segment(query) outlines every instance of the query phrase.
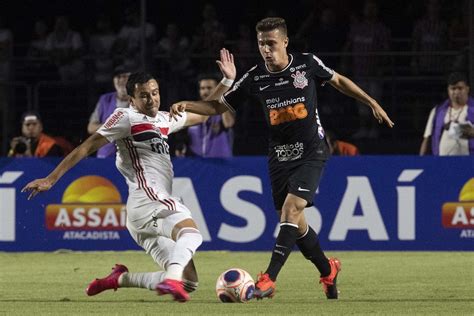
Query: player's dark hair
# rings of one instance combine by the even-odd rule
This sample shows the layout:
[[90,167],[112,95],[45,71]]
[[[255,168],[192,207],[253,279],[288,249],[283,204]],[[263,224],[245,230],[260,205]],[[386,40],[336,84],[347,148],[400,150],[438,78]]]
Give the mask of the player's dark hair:
[[467,75],[461,72],[453,72],[448,75],[447,82],[448,85],[454,85],[462,81],[469,85]]
[[268,17],[259,21],[256,25],[256,32],[266,32],[278,29],[285,35],[287,35],[287,27],[286,22],[283,18],[277,17]]
[[127,94],[132,97],[134,97],[135,87],[136,84],[143,84],[149,81],[150,80],[155,79],[158,83],[158,80],[151,75],[151,74],[143,72],[135,72],[131,74],[130,73],[126,86]]
[[219,80],[217,76],[213,74],[209,73],[205,73],[198,76],[198,84],[199,84],[204,80],[214,80],[216,83],[217,85],[219,82]]

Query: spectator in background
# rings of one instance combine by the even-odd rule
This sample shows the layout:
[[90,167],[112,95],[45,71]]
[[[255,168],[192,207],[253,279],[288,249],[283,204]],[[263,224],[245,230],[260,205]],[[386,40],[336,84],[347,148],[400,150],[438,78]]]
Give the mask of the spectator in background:
[[[224,26],[221,22],[217,20],[217,15],[215,7],[208,2],[204,7],[202,14],[203,22],[197,29],[197,33],[193,37],[192,51],[205,56],[214,56],[215,54],[220,48],[225,46],[224,43],[226,36],[224,30]],[[199,70],[203,72],[209,72],[214,70],[214,60],[204,58],[200,60]]]
[[469,0],[464,0],[462,6],[456,7],[458,13],[460,14],[455,14],[453,18],[449,27],[449,37],[450,49],[458,51],[457,55],[454,57],[452,62],[450,66],[450,70],[454,72],[462,72],[466,68],[469,63],[469,55],[470,51],[469,46],[469,21],[470,15]]
[[426,155],[430,153],[439,156],[474,155],[474,126],[474,99],[468,95],[470,90],[467,78],[463,73],[456,72],[449,75],[447,81],[449,98],[442,103],[431,110],[427,123],[422,144],[420,150],[420,155]]
[[[301,24],[296,36],[299,40],[305,42],[304,50],[312,52],[316,52],[320,54],[326,52],[340,52],[344,45],[345,34],[348,32],[344,29],[344,25],[338,22],[335,10],[331,7],[327,7],[321,10],[314,3],[314,7],[306,18]],[[325,58],[327,66],[334,67],[339,64],[338,58],[334,56],[327,56]]]
[[253,57],[257,48],[253,35],[254,35],[250,27],[246,24],[239,24],[239,36],[235,43],[235,54],[238,58],[237,64],[237,68],[238,72],[244,72],[256,63],[257,58]]
[[48,26],[44,20],[37,20],[34,25],[33,33],[31,41],[29,45],[27,56],[31,58],[47,58],[47,52],[46,48],[48,35]]
[[160,72],[165,80],[167,95],[167,100],[172,100],[174,101],[185,96],[190,96],[195,74],[190,57],[189,58],[190,41],[186,36],[182,35],[178,26],[176,23],[169,23],[166,28],[165,36],[159,40],[154,49],[155,53],[161,56],[161,63],[159,66]]
[[102,15],[97,19],[95,32],[91,35],[89,45],[89,51],[94,59],[95,72],[94,76],[95,82],[102,85],[106,83],[109,83],[114,71],[114,57],[116,52],[114,46],[117,36],[113,30],[109,16]]
[[[344,45],[345,35],[348,31],[345,23],[339,23],[335,11],[332,7],[321,8],[319,2],[313,2],[310,8],[310,13],[301,24],[296,36],[298,40],[304,43],[304,51],[313,52],[323,56],[325,52],[340,52]],[[328,89],[321,89],[318,93],[320,104],[319,110],[322,116],[329,116],[352,117],[354,111],[352,101],[349,105],[342,95]],[[325,65],[335,68],[340,64],[340,57],[336,56],[325,56]],[[336,126],[331,126],[333,120],[328,120],[327,126],[331,128],[336,128]],[[335,108],[335,104],[341,105]]]
[[[382,97],[383,84],[377,77],[382,76],[385,69],[386,59],[380,56],[373,56],[363,54],[374,52],[385,52],[389,50],[390,36],[390,30],[379,19],[377,3],[373,0],[366,0],[364,6],[362,20],[351,25],[345,46],[345,50],[354,53],[351,67],[355,82],[365,91],[375,99],[379,101]],[[371,118],[372,114],[369,107],[365,106],[364,104],[358,103],[359,116],[360,122],[360,129],[352,136],[356,139],[361,138],[376,138],[378,135],[378,128],[374,120]],[[347,60],[344,64],[343,69],[348,69]]]
[[[0,16],[0,124],[9,123],[9,117],[5,117],[3,116],[9,112],[4,109],[7,109],[9,105],[9,87],[1,83],[3,81],[8,83],[10,76],[11,58],[13,54],[13,37],[12,33],[10,29],[6,27],[2,16]],[[0,142],[4,143],[2,138],[6,135],[0,135]],[[13,126],[8,126],[7,129],[9,129]]]
[[[181,142],[176,145],[175,155],[178,157],[191,156],[196,156],[210,158],[223,158],[232,157],[233,137],[233,133],[232,128],[235,123],[234,115],[228,111],[218,115],[211,116],[204,122],[190,127],[183,132],[187,134],[187,138],[181,139]],[[199,95],[201,100],[206,100],[218,85],[218,81],[213,75],[202,75],[199,81]]]
[[326,137],[331,155],[346,156],[355,156],[360,154],[359,149],[354,145],[350,143],[343,141],[339,140],[335,133],[330,130],[325,130],[326,134]]
[[422,18],[418,19],[415,23],[412,38],[414,52],[426,52],[430,53],[426,55],[414,56],[411,63],[412,69],[416,74],[421,74],[428,75],[444,73],[446,65],[445,57],[436,54],[437,51],[442,51],[448,49],[448,31],[446,22],[442,18],[440,14],[440,5],[438,0],[430,0],[426,2],[426,11]]
[[[115,92],[106,93],[101,95],[90,118],[87,129],[89,134],[94,134],[103,124],[116,108],[128,108],[130,101],[129,95],[127,94],[126,85],[129,76],[131,72],[126,66],[119,66],[115,68],[113,75],[113,83],[115,88]],[[109,143],[101,147],[97,152],[97,157],[100,158],[113,157],[117,151],[114,143]]]
[[22,136],[15,137],[11,140],[9,154],[8,152],[8,157],[33,157],[62,156],[64,155],[64,151],[54,138],[43,133],[43,127],[41,119],[38,113],[30,111],[23,113],[21,121],[22,127]]
[[[119,31],[117,38],[117,43],[116,52],[120,52],[122,59],[122,63],[126,66],[132,69],[136,69],[140,67],[141,53],[141,24],[139,12],[134,9],[128,9],[125,15],[125,23]],[[154,25],[146,21],[145,26],[145,39],[147,43],[146,58],[147,63],[151,63],[152,59],[153,43],[155,42],[156,34],[156,29]],[[147,69],[151,69],[152,65],[148,64],[144,65]]]
[[450,22],[448,30],[449,38],[450,49],[457,50],[464,48],[465,46],[469,44],[469,23],[470,15],[469,0],[464,0],[461,5],[456,4],[455,8],[455,12],[458,14],[454,14]]
[[45,21],[40,19],[35,22],[33,31],[27,54],[28,60],[27,68],[25,73],[25,77],[34,80],[32,81],[41,80],[49,80],[47,79],[55,80],[57,77],[57,68],[48,57],[49,57],[47,49],[47,42],[49,33],[49,29]]
[[5,80],[5,81],[9,80],[10,76],[11,58],[13,55],[13,35],[10,29],[5,26],[4,20],[0,15],[0,80]]
[[46,44],[46,50],[53,63],[57,66],[60,79],[64,81],[73,80],[84,80],[84,70],[85,66],[82,59],[83,55],[83,44],[81,36],[79,33],[70,29],[68,17],[60,16],[56,18],[55,28],[52,33],[49,34]]

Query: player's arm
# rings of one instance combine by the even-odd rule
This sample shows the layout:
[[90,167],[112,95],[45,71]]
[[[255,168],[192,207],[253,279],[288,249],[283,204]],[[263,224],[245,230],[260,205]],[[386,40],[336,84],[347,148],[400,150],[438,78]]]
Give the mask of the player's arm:
[[[223,76],[223,78],[210,95],[203,101],[183,101],[173,105],[170,110],[170,119],[176,118],[176,116],[181,116],[180,112],[182,112],[186,110],[187,114],[185,126],[195,125],[206,121],[210,115],[215,115],[227,111],[227,107],[223,105],[219,101],[223,94],[229,90],[236,77],[236,70],[233,55],[226,49],[224,48],[220,50],[220,60],[216,61]],[[209,103],[205,102],[210,101]]]
[[39,193],[50,189],[66,172],[77,164],[81,160],[99,149],[99,148],[108,143],[108,141],[105,137],[98,133],[94,133],[85,141],[64,158],[58,166],[45,178],[35,180],[27,184],[22,190],[22,192],[30,191],[30,195],[27,198],[30,199]]
[[388,126],[393,128],[394,124],[383,109],[378,103],[378,102],[371,97],[352,81],[348,78],[335,72],[329,82],[331,85],[341,92],[367,105],[372,109],[374,117],[381,123],[384,123]]
[[[229,112],[227,106],[221,103],[221,101],[210,99],[212,100],[200,101],[184,101],[173,104],[170,110],[170,120],[177,117],[177,116],[181,117],[183,115],[181,113],[185,111],[187,112],[186,117],[186,121],[184,126],[190,126],[202,123],[207,121],[208,117],[212,115],[223,114],[223,119],[224,127],[229,128],[233,126],[235,121],[234,114]],[[229,88],[228,86],[227,89],[222,89],[223,93],[227,91]],[[220,83],[215,90],[219,88]],[[213,95],[211,93],[210,97]]]
[[225,111],[227,112],[222,113],[222,121],[224,128],[228,129],[233,127],[235,123],[235,114],[229,111]]
[[102,124],[100,122],[94,121],[90,121],[88,124],[87,129],[89,134],[93,134],[94,133],[100,128]]

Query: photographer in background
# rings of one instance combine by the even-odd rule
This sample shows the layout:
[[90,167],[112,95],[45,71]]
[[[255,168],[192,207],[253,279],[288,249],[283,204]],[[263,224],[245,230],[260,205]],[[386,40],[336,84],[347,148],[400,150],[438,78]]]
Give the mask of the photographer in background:
[[420,155],[425,155],[430,154],[438,156],[451,156],[474,155],[474,98],[469,96],[470,88],[468,82],[467,75],[459,72],[453,72],[448,76],[447,85],[448,98],[441,104],[433,108],[430,113],[425,130],[423,140],[420,149]]
[[59,156],[63,156],[64,154],[63,150],[58,144],[55,139],[43,133],[43,126],[39,114],[34,112],[28,111],[22,115],[21,124],[22,122],[22,136],[19,136],[12,139],[10,145],[10,149],[8,153],[8,157],[36,157]]

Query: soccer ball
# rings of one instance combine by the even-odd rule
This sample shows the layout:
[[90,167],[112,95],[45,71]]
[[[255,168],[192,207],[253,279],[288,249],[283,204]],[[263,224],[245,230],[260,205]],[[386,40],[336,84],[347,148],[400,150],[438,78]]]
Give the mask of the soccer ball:
[[248,272],[242,269],[237,268],[233,268],[223,272],[218,278],[216,285],[216,292],[217,296],[221,302],[229,303],[240,302],[245,302],[253,298],[255,288],[255,284],[253,279]]

